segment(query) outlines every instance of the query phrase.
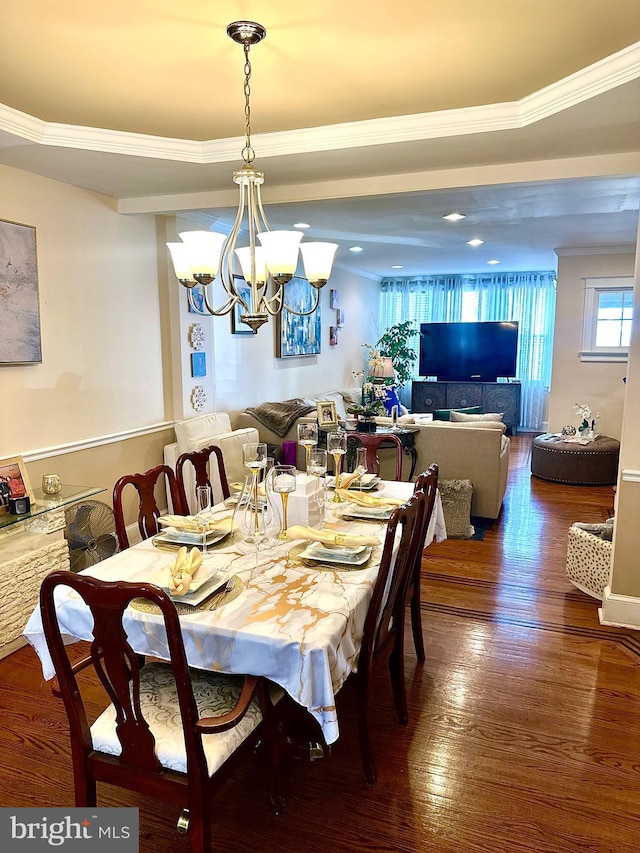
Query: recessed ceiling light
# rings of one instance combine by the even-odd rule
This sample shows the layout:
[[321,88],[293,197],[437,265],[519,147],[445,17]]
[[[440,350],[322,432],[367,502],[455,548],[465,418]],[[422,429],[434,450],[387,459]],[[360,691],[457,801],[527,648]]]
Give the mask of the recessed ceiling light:
[[363,251],[363,247],[359,246],[353,246],[349,248],[349,251],[356,253],[362,252]]
[[466,218],[465,215],[457,212],[453,212],[449,214],[444,216],[443,215],[443,219],[450,221],[458,221]]
[[310,227],[311,226],[307,223],[303,222],[297,222],[299,223],[294,223],[293,227],[295,228],[306,229]]
[[479,246],[485,243],[484,242],[484,241],[478,238],[475,238],[468,241],[467,240],[467,245],[469,245],[475,247]]
[[496,265],[500,263],[500,261],[496,259],[492,259],[487,261],[487,264],[492,265]]
[[403,267],[403,265],[392,265],[391,269],[402,269]]

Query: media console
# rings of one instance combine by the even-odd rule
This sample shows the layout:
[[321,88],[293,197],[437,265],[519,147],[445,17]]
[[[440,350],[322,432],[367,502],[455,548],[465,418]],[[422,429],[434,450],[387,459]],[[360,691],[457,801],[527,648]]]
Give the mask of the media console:
[[520,409],[521,387],[519,382],[458,382],[416,381],[412,383],[411,408],[412,413],[432,413],[435,409],[454,408],[481,407],[485,413],[494,412],[504,412],[503,421],[512,435],[516,435],[520,420]]

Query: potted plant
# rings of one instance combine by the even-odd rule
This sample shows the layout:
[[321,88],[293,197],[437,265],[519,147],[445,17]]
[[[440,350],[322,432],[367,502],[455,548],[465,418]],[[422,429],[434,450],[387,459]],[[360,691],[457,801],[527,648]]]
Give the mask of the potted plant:
[[384,408],[381,401],[377,399],[371,400],[362,402],[362,404],[349,406],[346,411],[347,413],[356,415],[357,419],[357,431],[362,432],[376,432],[376,426],[375,417],[383,413]]
[[[412,367],[417,357],[415,350],[409,344],[409,340],[418,334],[418,329],[414,326],[413,321],[409,320],[391,326],[379,339],[376,345],[379,355],[391,358],[395,374],[394,384],[401,388],[412,377]],[[369,347],[372,351],[374,348]]]

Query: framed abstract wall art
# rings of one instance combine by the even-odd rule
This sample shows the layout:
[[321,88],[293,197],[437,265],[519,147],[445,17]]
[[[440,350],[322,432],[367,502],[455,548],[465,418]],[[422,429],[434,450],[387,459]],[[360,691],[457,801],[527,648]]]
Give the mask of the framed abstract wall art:
[[41,337],[35,227],[6,221],[0,219],[0,326],[4,331],[0,338],[0,364],[42,363]]
[[[246,311],[241,304],[236,304],[230,314],[231,320],[231,332],[235,335],[252,335],[257,334],[257,330],[252,329],[251,327],[241,321],[240,317]],[[233,276],[236,281],[236,285],[239,295],[250,304],[251,295],[251,291],[249,286],[241,276]],[[239,283],[244,281],[244,285]]]
[[[317,309],[311,314],[304,316],[300,316],[285,310],[277,315],[276,328],[276,357],[280,358],[318,355],[321,351],[321,310],[319,302]],[[310,309],[314,303],[316,291],[312,288],[306,280],[294,277],[290,282],[285,285],[284,298],[286,304],[300,311],[305,311]]]

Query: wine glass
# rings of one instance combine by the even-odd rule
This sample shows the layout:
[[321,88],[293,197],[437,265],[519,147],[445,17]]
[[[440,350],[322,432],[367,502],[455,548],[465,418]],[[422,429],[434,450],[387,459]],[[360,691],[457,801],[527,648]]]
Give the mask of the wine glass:
[[287,539],[287,512],[289,495],[296,490],[296,468],[292,465],[275,465],[272,472],[271,479],[272,488],[274,492],[280,494],[282,503],[282,523],[280,531],[277,536],[278,539]]
[[247,541],[259,544],[264,538],[263,521],[262,523],[259,501],[259,475],[266,468],[267,462],[267,443],[248,443],[243,446],[243,464],[251,471],[252,479],[251,491],[252,493],[251,503],[253,512],[253,532],[247,537]]
[[311,449],[318,445],[318,425],[314,422],[300,422],[297,427],[298,443],[305,447],[306,455],[306,470],[309,474],[310,455]]
[[326,481],[325,477],[327,469],[327,451],[323,449],[311,449],[309,460],[309,464],[307,470],[309,474],[322,480],[321,485],[321,497],[319,498],[320,514],[320,518],[321,524],[324,520],[324,514],[326,499]]
[[[366,473],[367,469],[366,447],[357,447],[355,450],[355,464],[354,471],[361,467]],[[362,491],[363,485],[363,475],[361,474],[356,481],[358,489]]]
[[207,554],[207,538],[209,522],[213,512],[212,504],[211,489],[210,485],[198,485],[196,489],[196,496],[197,508],[196,519],[200,530],[202,534],[202,549],[203,559]]
[[341,430],[329,433],[327,437],[327,451],[332,454],[334,461],[334,468],[335,482],[333,502],[343,502],[343,500],[338,494],[339,480],[341,457],[346,454],[346,433]]

